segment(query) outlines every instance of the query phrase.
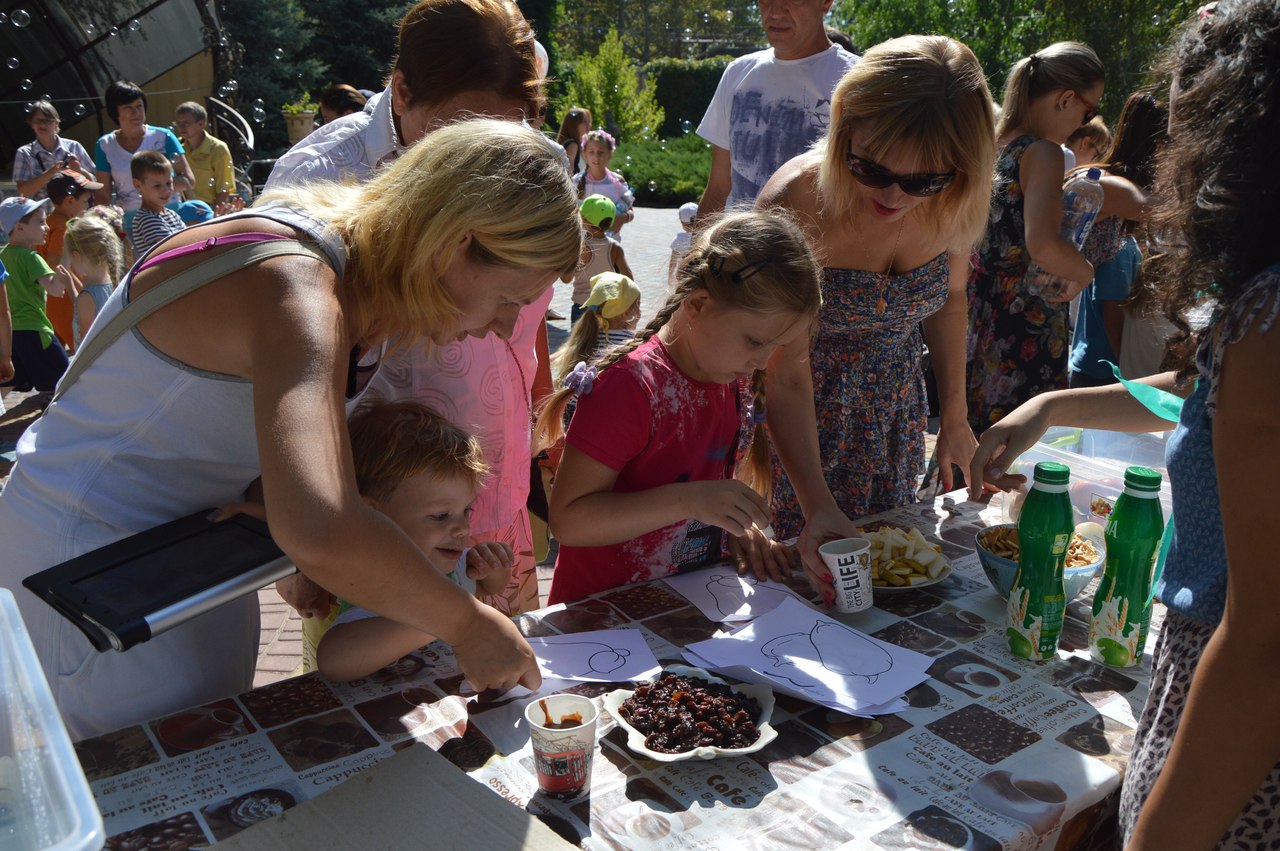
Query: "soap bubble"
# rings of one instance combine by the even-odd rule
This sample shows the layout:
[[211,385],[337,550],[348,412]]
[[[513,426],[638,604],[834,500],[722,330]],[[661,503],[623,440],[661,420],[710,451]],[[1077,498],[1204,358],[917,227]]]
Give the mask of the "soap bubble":
[[283,48],[278,47],[273,50],[272,56],[273,60],[278,62],[284,60],[285,56],[285,52]]
[[252,122],[260,124],[266,119],[266,113],[263,107],[255,104],[251,110],[250,115]]
[[680,122],[682,132],[686,135],[693,131],[693,127],[692,123],[689,119],[685,119]]
[[128,23],[126,27],[129,32],[137,33],[141,30],[141,26],[140,22],[136,19],[131,19]]
[[95,37],[97,33],[97,29],[95,25],[90,23],[85,23],[83,29],[87,37],[91,38]]
[[224,35],[218,39],[218,46],[223,49],[227,49],[230,48],[231,43],[229,39]]
[[6,12],[0,11],[0,24],[5,24],[8,20],[8,16]]
[[9,16],[11,22],[18,28],[25,28],[30,24],[31,18],[29,14],[26,10],[20,8],[12,11]]
[[31,90],[33,88],[33,84],[31,80],[25,78],[19,81],[19,85],[22,90],[27,91]]
[[7,67],[11,70],[15,70],[20,67],[20,60],[16,57],[10,57],[7,61]]
[[73,108],[73,114],[78,117],[84,115],[88,111],[86,104],[81,102],[76,104]]
[[109,28],[108,35],[110,37],[115,37],[119,35],[120,31],[118,27],[113,27]]
[[648,184],[648,190],[651,192],[657,192],[657,185],[655,181],[650,181]]
[[733,19],[734,14],[732,10],[726,10],[725,15],[726,21],[731,23]]
[[239,87],[238,81],[234,79],[229,79],[224,83],[224,88],[228,90],[229,93],[234,93],[238,91]]

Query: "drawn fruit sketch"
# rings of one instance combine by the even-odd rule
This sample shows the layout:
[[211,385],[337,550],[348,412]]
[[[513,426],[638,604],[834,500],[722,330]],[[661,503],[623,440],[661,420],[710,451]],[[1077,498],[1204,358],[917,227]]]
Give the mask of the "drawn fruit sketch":
[[607,675],[622,667],[631,652],[625,648],[615,648],[599,642],[557,642],[557,663],[555,667],[556,674],[560,676],[570,676]]
[[779,636],[769,641],[761,648],[761,652],[774,660],[774,668],[792,668],[780,676],[802,689],[821,687],[821,683],[804,671],[797,661],[815,662],[830,673],[845,677],[862,677],[873,684],[880,675],[893,669],[893,660],[886,650],[863,636],[839,623],[818,621],[809,633],[795,633]]
[[706,587],[721,615],[727,617],[734,615],[748,605],[748,600],[757,613],[774,607],[791,595],[783,590],[759,584],[759,580],[754,577],[732,574],[726,575],[716,574],[709,577]]

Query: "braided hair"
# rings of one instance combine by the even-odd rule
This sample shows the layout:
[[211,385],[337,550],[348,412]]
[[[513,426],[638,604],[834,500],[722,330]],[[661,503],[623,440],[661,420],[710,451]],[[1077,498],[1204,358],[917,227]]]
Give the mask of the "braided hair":
[[[688,296],[705,289],[717,304],[754,313],[794,315],[798,322],[813,323],[821,306],[819,267],[799,226],[784,212],[753,210],[726,214],[699,233],[679,269],[673,292],[650,322],[630,341],[606,351],[591,365],[601,374],[661,331],[675,316]],[[767,498],[772,486],[772,472],[764,423],[766,371],[758,370],[752,375],[750,407],[751,441],[735,475]],[[563,386],[541,404],[534,437],[535,452],[557,444],[564,436],[563,412],[576,389]]]

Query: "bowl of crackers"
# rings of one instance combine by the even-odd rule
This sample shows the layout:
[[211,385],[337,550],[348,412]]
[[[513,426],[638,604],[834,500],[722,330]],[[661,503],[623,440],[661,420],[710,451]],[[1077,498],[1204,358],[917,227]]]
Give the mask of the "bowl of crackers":
[[[1005,523],[986,528],[976,536],[976,549],[983,571],[994,590],[1006,600],[1016,578],[1019,564],[1020,548],[1016,523]],[[1099,572],[1105,560],[1105,547],[1100,529],[1094,524],[1081,524],[1076,530],[1069,545],[1064,570],[1065,601],[1069,602],[1077,596]]]

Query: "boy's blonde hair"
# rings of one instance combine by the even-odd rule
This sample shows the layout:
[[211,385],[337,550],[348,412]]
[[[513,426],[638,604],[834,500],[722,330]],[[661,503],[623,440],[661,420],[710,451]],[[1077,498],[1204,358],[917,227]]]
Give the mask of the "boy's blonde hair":
[[957,172],[951,184],[912,210],[930,237],[956,251],[966,251],[980,239],[987,224],[995,159],[995,136],[990,94],[982,70],[970,48],[949,37],[915,35],[892,39],[870,49],[840,81],[833,95],[830,130],[817,149],[822,156],[818,180],[819,197],[825,212],[837,218],[851,213],[858,197],[857,182],[846,166],[851,138],[856,129],[862,129],[861,143],[870,157],[877,160],[896,148],[915,154],[921,172]]
[[576,195],[554,145],[535,130],[510,122],[475,118],[436,130],[406,150],[394,163],[364,185],[318,182],[280,189],[263,195],[254,206],[280,203],[316,216],[340,235],[349,252],[345,283],[357,339],[374,342],[401,335],[411,339],[430,338],[453,329],[460,313],[439,280],[467,234],[473,236],[468,251],[471,259],[484,264],[568,273],[577,265],[582,240]]
[[412,401],[391,402],[375,397],[361,403],[347,421],[358,488],[361,495],[380,502],[387,500],[405,481],[423,473],[439,478],[462,478],[476,490],[480,488],[488,471],[479,442],[476,438],[431,409]]
[[100,216],[79,216],[68,221],[65,228],[64,241],[65,248],[80,253],[92,264],[106,266],[112,283],[119,283],[124,272],[124,246],[110,223]]
[[[726,214],[698,233],[679,268],[674,291],[653,319],[630,341],[607,351],[593,365],[601,373],[659,332],[672,319],[689,294],[706,289],[717,306],[769,315],[789,315],[813,326],[822,303],[819,267],[801,230],[789,215],[777,210],[751,210]],[[752,411],[758,414],[743,467],[735,475],[767,498],[772,488],[772,471],[763,419],[765,408],[765,371],[757,369],[752,378]],[[546,399],[541,408],[535,432],[535,452],[555,444],[564,436],[563,412],[574,390],[564,387]]]
[[1069,148],[1080,139],[1089,138],[1100,155],[1106,152],[1112,143],[1112,135],[1101,115],[1094,117],[1069,135],[1065,143]]
[[1048,93],[1062,89],[1069,89],[1077,92],[1087,90],[1104,79],[1104,67],[1094,51],[1088,45],[1078,42],[1057,42],[1018,61],[1013,67],[1007,80],[1001,118],[996,129],[997,139],[1009,130],[1021,126],[1028,120],[1031,102]]

